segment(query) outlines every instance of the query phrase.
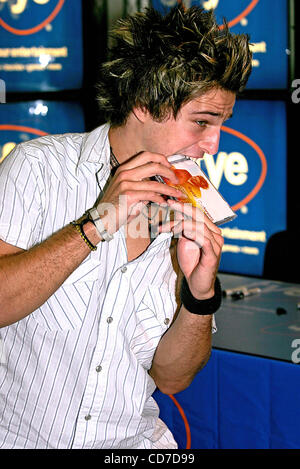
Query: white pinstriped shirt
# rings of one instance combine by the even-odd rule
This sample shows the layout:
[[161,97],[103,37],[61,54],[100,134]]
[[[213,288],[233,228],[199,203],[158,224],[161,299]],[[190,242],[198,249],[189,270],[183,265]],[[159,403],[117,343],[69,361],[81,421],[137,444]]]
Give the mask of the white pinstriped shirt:
[[[156,347],[162,335],[170,325],[176,307],[175,294],[176,275],[172,267],[169,249],[171,234],[160,234],[138,259],[128,262],[124,232],[121,228],[110,243],[100,243],[97,251],[91,253],[45,304],[17,323],[0,329],[0,340],[4,358],[0,364],[0,448],[177,448],[172,434],[158,417],[159,408],[151,396],[156,386],[148,373]],[[94,204],[109,175],[109,157],[108,126],[104,125],[88,134],[71,134],[43,137],[18,145],[0,166],[0,239],[24,249],[28,249],[80,216]]]

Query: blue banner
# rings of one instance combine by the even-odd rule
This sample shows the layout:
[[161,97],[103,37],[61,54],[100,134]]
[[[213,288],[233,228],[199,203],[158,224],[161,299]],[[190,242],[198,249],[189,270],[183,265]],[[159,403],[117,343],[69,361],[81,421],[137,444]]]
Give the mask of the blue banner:
[[0,106],[0,163],[6,157],[16,144],[26,141],[48,134],[53,134],[73,132],[84,132],[85,127],[83,111],[80,105],[76,103],[37,100],[37,101],[4,104]]
[[[233,33],[245,33],[250,35],[251,46],[253,53],[253,71],[247,86],[248,89],[286,89],[288,85],[288,0],[238,0],[184,0],[182,3],[187,7],[199,5],[207,10],[214,9],[218,21],[221,26],[224,17],[226,18]],[[152,0],[153,7],[164,13],[179,2],[176,0]]]
[[0,78],[5,81],[7,92],[32,91],[52,91],[70,89],[79,89],[82,85],[83,67],[82,22],[81,0],[0,0]]
[[265,249],[267,241],[273,233],[286,229],[286,171],[287,161],[286,112],[285,103],[280,101],[257,101],[239,100],[236,104],[233,117],[222,127],[219,150],[215,156],[206,155],[200,164],[212,182],[238,215],[236,219],[221,227],[225,241],[221,263],[220,270],[227,272],[260,276],[263,271],[263,262]]

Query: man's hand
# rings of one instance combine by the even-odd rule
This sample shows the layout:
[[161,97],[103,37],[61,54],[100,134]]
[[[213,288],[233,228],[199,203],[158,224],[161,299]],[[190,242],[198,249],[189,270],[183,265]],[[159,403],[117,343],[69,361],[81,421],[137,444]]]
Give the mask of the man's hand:
[[119,166],[107,188],[97,207],[103,223],[108,233],[112,234],[117,231],[121,226],[129,223],[140,213],[144,206],[150,202],[166,205],[166,198],[171,197],[180,198],[182,195],[181,191],[165,184],[150,180],[151,177],[158,175],[169,179],[176,185],[178,181],[174,173],[171,169],[171,165],[164,155],[146,152],[142,152]]
[[175,220],[169,224],[167,228],[162,227],[161,231],[172,230],[175,236],[179,237],[177,248],[178,263],[188,283],[190,290],[195,298],[200,299],[206,299],[214,296],[214,285],[224,242],[221,231],[200,209],[188,204],[169,200],[168,204],[175,213]]

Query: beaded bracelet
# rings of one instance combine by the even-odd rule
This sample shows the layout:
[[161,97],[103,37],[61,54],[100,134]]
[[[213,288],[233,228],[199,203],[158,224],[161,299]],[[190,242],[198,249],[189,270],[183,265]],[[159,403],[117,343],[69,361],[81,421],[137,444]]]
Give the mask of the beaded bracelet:
[[181,302],[188,311],[194,314],[203,315],[209,315],[214,313],[220,308],[222,299],[222,294],[221,285],[218,277],[216,277],[214,289],[215,289],[215,293],[213,297],[208,299],[203,300],[199,300],[194,297],[191,292],[185,277],[184,277],[181,285],[180,296]]
[[84,232],[81,224],[75,221],[72,221],[71,223],[76,229],[80,235],[81,237],[90,249],[91,251],[95,251],[97,250],[97,246],[93,245],[89,240],[85,234]]

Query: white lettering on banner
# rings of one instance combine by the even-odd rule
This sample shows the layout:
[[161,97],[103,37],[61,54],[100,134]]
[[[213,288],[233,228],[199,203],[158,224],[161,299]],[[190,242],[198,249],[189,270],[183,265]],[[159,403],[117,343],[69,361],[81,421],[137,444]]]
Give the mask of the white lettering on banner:
[[219,1],[220,0],[208,0],[203,2],[203,7],[207,10],[209,10],[217,8]]
[[260,65],[260,61],[257,59],[253,59],[252,62],[252,67],[259,67]]
[[0,48],[0,58],[10,58],[10,57],[14,58],[23,57],[27,58],[31,57],[38,58],[45,56],[49,56],[54,58],[61,57],[68,57],[68,47],[64,46],[56,48],[39,46],[40,47],[31,46],[33,47],[26,47],[22,46],[15,48]]
[[291,347],[296,349],[292,352],[291,358],[292,362],[296,364],[300,363],[300,339],[294,339],[291,344]]
[[236,227],[233,228],[225,227],[220,229],[222,229],[222,234],[225,238],[232,239],[246,240],[255,242],[259,242],[266,243],[267,239],[267,236],[265,230],[259,231],[242,230]]
[[[0,0],[0,3],[3,3],[8,2],[8,5],[12,14],[19,14],[23,13],[27,5],[28,0],[16,0],[13,4],[11,1],[7,0]],[[43,5],[47,4],[50,0],[31,0],[35,3],[39,5]]]
[[224,170],[225,161],[227,156],[227,153],[223,152],[219,152],[215,163],[213,156],[208,154],[204,154],[204,160],[208,174],[209,178],[214,186],[218,189],[221,183],[222,178]]
[[[219,152],[215,163],[213,156],[208,154],[204,154],[204,160],[209,178],[214,186],[218,189],[221,183],[222,178],[223,174],[228,182],[233,185],[243,185],[247,181],[248,165],[247,160],[244,155],[238,152],[233,152],[229,153],[223,152]],[[201,163],[201,160],[198,161]]]
[[[234,185],[242,185],[247,181],[248,165],[245,156],[238,152],[233,152],[229,153],[223,152],[219,152],[215,163],[212,155],[205,154],[204,159],[209,179],[216,188],[219,189],[223,175],[229,184]],[[0,156],[0,163],[9,153],[15,147],[16,143],[12,142],[6,142],[3,146]],[[198,163],[202,163],[200,159]]]
[[[250,50],[254,53],[262,53],[266,54],[267,52],[267,43],[264,41],[262,41],[258,43],[254,43],[249,46]],[[253,57],[252,62],[252,66],[255,67],[259,67],[260,65],[260,60],[256,58]]]
[[8,143],[4,144],[2,150],[0,154],[0,164],[12,150],[16,145],[16,143],[12,142],[6,142]]
[[242,185],[247,181],[248,164],[246,158],[241,153],[237,152],[232,152],[228,155],[224,169],[224,174],[226,179],[230,184],[235,185]]
[[240,253],[244,254],[257,256],[260,254],[260,250],[256,247],[242,246],[228,244],[224,244],[222,249],[222,253],[229,253],[240,254]]
[[[218,189],[221,183],[223,175],[229,184],[234,185],[242,185],[247,181],[248,165],[247,161],[244,155],[238,152],[233,152],[229,153],[223,152],[219,152],[215,162],[212,155],[205,154],[204,159],[209,179],[216,188]],[[0,162],[4,160],[4,159],[17,144],[13,142],[6,142],[3,146],[0,156]],[[201,161],[202,160],[198,160],[200,165]]]
[[267,51],[267,45],[265,41],[262,41],[258,43],[253,43],[249,45],[250,50],[254,53],[266,53]]
[[57,71],[61,71],[63,68],[62,64],[58,63],[51,63],[45,66],[46,65],[35,63],[29,63],[24,65],[24,64],[15,63],[13,64],[8,64],[0,65],[0,71],[2,70],[6,72],[25,72],[23,71],[29,72],[33,72],[35,71],[42,72],[46,70]]

